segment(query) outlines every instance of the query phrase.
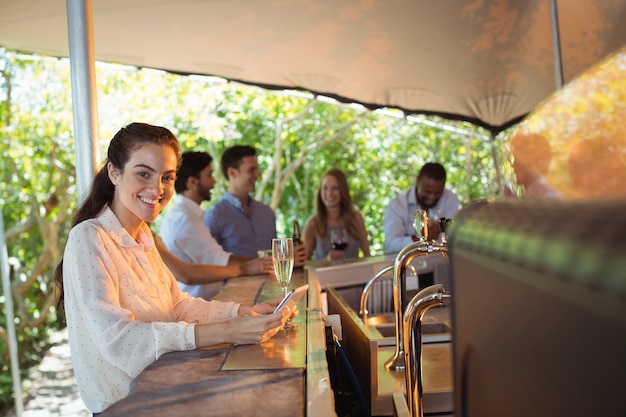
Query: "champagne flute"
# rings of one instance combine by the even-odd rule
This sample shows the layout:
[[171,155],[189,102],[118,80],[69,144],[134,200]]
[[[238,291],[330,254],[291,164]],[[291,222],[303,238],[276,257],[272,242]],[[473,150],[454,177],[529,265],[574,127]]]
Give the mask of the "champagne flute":
[[332,249],[339,250],[344,250],[347,248],[348,242],[347,234],[345,228],[341,228],[331,229],[331,245]]
[[272,256],[276,277],[282,289],[283,298],[287,295],[288,286],[290,282],[293,271],[294,257],[294,247],[292,238],[276,238],[272,240]]

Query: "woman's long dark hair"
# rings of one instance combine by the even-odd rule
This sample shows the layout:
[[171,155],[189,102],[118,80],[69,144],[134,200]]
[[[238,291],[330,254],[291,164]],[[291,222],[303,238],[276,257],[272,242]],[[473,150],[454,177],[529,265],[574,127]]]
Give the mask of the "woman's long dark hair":
[[328,213],[326,207],[323,202],[321,194],[323,181],[325,177],[330,176],[334,177],[337,181],[339,188],[341,198],[340,207],[340,218],[342,218],[350,235],[359,238],[359,233],[357,225],[355,209],[353,205],[346,176],[342,170],[336,168],[332,168],[325,172],[321,179],[318,191],[316,195],[315,206],[318,220],[316,226],[316,234],[321,237],[324,236],[327,228]]
[[[176,152],[178,164],[180,161],[180,146],[175,136],[167,129],[163,127],[150,125],[145,123],[131,123],[117,132],[110,142],[107,153],[107,158],[96,174],[89,194],[74,216],[72,223],[72,227],[86,220],[96,217],[106,205],[110,205],[113,200],[115,188],[108,175],[107,163],[110,163],[122,173],[125,166],[134,151],[147,144],[154,144],[164,146],[169,146]],[[64,310],[63,264],[63,258],[54,270],[54,277],[57,288],[57,310],[61,312]]]

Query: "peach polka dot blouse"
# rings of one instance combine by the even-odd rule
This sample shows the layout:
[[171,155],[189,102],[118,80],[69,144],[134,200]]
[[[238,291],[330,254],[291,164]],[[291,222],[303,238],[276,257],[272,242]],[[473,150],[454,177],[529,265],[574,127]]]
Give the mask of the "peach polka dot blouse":
[[98,217],[79,223],[70,231],[64,255],[63,267],[66,316],[73,366],[82,399],[89,410],[96,413],[102,411],[128,394],[131,382],[149,365],[166,352],[196,349],[194,331],[194,324],[227,320],[237,315],[239,304],[202,300],[181,292],[172,273],[164,264],[154,244],[152,233],[146,224],[134,240],[123,227],[113,212],[107,206]]

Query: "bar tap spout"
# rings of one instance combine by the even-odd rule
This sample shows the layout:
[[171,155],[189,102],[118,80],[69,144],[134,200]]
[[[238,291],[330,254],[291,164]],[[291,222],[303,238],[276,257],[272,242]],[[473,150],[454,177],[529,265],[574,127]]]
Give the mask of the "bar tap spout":
[[[367,324],[368,317],[369,315],[369,311],[367,307],[370,294],[375,284],[385,278],[386,274],[393,271],[394,263],[383,268],[376,273],[368,282],[364,287],[361,297],[360,302],[360,307],[359,314],[361,315],[363,322]],[[408,268],[414,276],[417,276],[417,270],[413,265],[409,265]]]
[[395,371],[404,370],[406,365],[404,345],[403,312],[406,302],[406,271],[413,259],[420,256],[426,256],[435,252],[440,252],[444,257],[448,257],[446,245],[428,241],[428,217],[426,209],[416,211],[414,227],[419,240],[412,243],[403,248],[398,254],[394,262],[393,287],[393,296],[395,329],[396,343],[394,356],[385,362],[385,368],[389,371]]
[[367,308],[367,304],[370,292],[377,281],[378,281],[387,273],[393,271],[393,264],[385,267],[378,271],[368,282],[363,289],[360,301],[360,310],[359,312],[362,317],[362,319],[366,324],[369,312]]
[[409,303],[405,311],[403,322],[403,327],[406,337],[404,341],[404,350],[409,353],[406,359],[406,382],[407,404],[412,417],[423,417],[423,405],[422,400],[423,396],[421,355],[422,341],[421,322],[427,310],[434,306],[442,304],[448,300],[450,296],[444,289],[442,284],[437,284],[428,287],[417,293]]

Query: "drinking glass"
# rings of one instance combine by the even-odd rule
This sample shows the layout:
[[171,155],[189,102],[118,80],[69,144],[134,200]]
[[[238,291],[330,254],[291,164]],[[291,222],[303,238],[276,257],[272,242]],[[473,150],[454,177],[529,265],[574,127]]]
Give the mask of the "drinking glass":
[[287,295],[288,286],[293,272],[294,256],[294,247],[292,238],[276,238],[272,240],[272,256],[276,277],[282,289],[283,297]]
[[331,230],[331,245],[332,249],[339,250],[345,250],[348,244],[347,232],[346,232],[345,228],[337,228]]

